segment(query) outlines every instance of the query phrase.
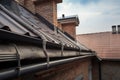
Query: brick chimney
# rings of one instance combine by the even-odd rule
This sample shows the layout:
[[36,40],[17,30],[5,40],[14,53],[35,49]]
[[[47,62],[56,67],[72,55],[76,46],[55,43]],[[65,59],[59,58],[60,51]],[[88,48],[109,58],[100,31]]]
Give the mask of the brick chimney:
[[45,18],[50,22],[56,26],[57,26],[57,4],[62,2],[62,0],[18,0],[20,3],[21,4],[34,13],[38,13],[39,14]]
[[78,16],[74,15],[76,16],[65,16],[63,13],[62,18],[59,18],[58,20],[59,28],[65,32],[66,32],[71,35],[75,40],[76,38],[76,25],[77,27],[79,25],[79,21]]
[[15,0],[18,2],[23,6],[28,9],[33,13],[37,13],[35,11],[35,6],[32,0]]

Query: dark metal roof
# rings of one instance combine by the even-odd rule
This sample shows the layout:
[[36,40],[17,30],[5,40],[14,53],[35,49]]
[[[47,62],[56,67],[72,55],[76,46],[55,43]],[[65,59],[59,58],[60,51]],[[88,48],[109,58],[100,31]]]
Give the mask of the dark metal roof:
[[1,4],[1,8],[2,10],[0,14],[2,15],[1,18],[2,19],[1,24],[1,29],[4,26],[8,26],[12,32],[17,33],[23,35],[27,33],[28,34],[30,35],[28,36],[36,37],[40,37],[40,35],[46,36],[45,37],[48,42],[52,42],[57,44],[61,44],[62,41],[63,43],[63,44],[68,46],[69,47],[78,48],[78,45],[75,43],[77,42],[75,42],[68,37],[62,32],[59,30],[60,31],[55,31],[55,27],[52,25],[46,25],[45,21],[41,21],[40,16],[39,18],[37,17],[26,9],[14,2],[10,3],[13,5],[10,7],[8,7],[8,3],[6,7],[6,4],[4,8]]
[[[40,15],[31,13],[30,11],[19,5],[19,4],[12,0],[1,0],[0,3],[0,64],[2,64],[4,65],[0,66],[0,70],[4,70],[3,69],[6,71],[0,71],[0,80],[17,76],[16,74],[20,74],[20,75],[28,73],[33,71],[37,72],[39,70],[44,69],[58,65],[73,61],[73,60],[77,60],[82,58],[91,57],[92,55],[91,56],[92,51],[84,46],[76,42],[70,38],[70,37],[54,26],[41,16]],[[13,72],[13,74],[7,69],[10,69],[10,67]],[[4,1],[6,1],[11,1],[8,3]],[[38,69],[36,68],[38,65]],[[15,71],[15,75],[14,74]]]
[[45,19],[41,16],[40,15],[31,13],[31,12],[20,5],[16,2],[12,0],[7,0],[9,1],[11,2],[7,3],[5,2],[6,0],[2,0],[0,6],[0,34],[0,39],[3,41],[7,41],[14,42],[29,43],[37,45],[42,46],[44,41],[47,43],[46,46],[47,48],[52,49],[58,49],[60,50],[64,48],[64,50],[75,51],[77,51],[79,53],[81,51],[85,52],[89,52],[90,50],[87,48],[79,44],[70,38],[68,34],[64,33],[53,25],[53,24],[50,23]]

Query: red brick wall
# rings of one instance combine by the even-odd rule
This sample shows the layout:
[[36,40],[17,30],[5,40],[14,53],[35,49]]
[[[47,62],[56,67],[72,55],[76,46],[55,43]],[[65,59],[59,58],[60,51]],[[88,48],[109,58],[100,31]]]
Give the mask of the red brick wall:
[[35,3],[31,0],[18,0],[20,4],[21,4],[32,12],[34,13],[38,13],[39,14],[45,18],[50,22],[56,26],[57,26],[57,4],[56,0],[52,0],[42,1],[38,2],[40,1],[38,0],[39,1]]
[[70,34],[72,37],[76,39],[76,27],[75,23],[70,23],[66,24],[62,24],[62,30]]
[[48,70],[45,70],[35,74],[29,75],[25,75],[18,80],[75,80],[76,77],[82,75],[83,75],[84,79],[85,80],[89,80],[88,77],[89,79],[88,75],[88,71],[90,70],[88,70],[91,63],[91,60],[88,58],[84,58],[86,59],[83,59],[69,63],[65,64],[52,68]]
[[20,4],[27,8],[28,9],[32,12],[35,13],[35,6],[32,0],[18,0]]
[[17,1],[22,5],[24,5],[24,0],[15,0]]
[[50,0],[46,2],[42,1],[44,2],[39,2],[37,3],[35,8],[36,12],[37,13],[38,13],[48,20],[50,22],[57,26],[57,4],[54,0]]

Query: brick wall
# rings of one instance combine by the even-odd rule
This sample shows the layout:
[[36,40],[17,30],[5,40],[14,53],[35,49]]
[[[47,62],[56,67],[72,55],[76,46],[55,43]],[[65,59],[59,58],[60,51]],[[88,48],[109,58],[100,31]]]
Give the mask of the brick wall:
[[83,59],[69,63],[65,64],[52,68],[51,69],[42,71],[38,73],[29,75],[25,75],[19,79],[17,80],[75,80],[75,78],[81,75],[83,75],[84,80],[89,80],[89,74],[88,76],[89,67],[91,63],[91,62],[90,58],[87,58]]
[[62,27],[61,23],[58,22],[58,25],[57,25],[59,29],[61,29],[62,31]]
[[18,2],[22,5],[24,5],[24,0],[15,0]]
[[20,2],[19,3],[31,11],[31,12],[40,14],[42,16],[50,22],[56,26],[58,25],[57,22],[57,4],[60,2],[62,2],[62,0],[48,0],[44,1],[46,0],[41,1],[37,0],[39,1],[35,0],[38,2],[34,2],[34,0],[16,0]]
[[36,8],[35,6],[36,13],[38,13],[45,18],[50,22],[57,26],[57,3],[53,0],[49,0],[51,1],[44,2],[40,2],[36,3]]
[[32,0],[18,0],[19,2],[19,3],[32,12],[35,13],[35,6]]
[[62,24],[62,30],[68,33],[74,38],[76,38],[76,25],[73,23],[70,23],[66,24]]

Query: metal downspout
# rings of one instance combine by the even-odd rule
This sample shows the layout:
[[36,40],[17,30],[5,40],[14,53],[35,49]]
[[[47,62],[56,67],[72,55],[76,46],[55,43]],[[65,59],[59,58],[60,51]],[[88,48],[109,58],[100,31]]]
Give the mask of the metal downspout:
[[63,55],[64,53],[64,45],[62,41],[61,44],[61,56],[65,56]]
[[12,44],[14,47],[16,51],[16,55],[18,63],[18,65],[16,69],[18,74],[17,75],[18,78],[20,75],[21,62],[20,57],[20,53],[18,47],[17,48],[16,44]]
[[47,40],[43,39],[43,51],[47,59],[47,67],[49,67],[49,63],[50,59],[48,53],[47,52],[46,45],[46,41]]

